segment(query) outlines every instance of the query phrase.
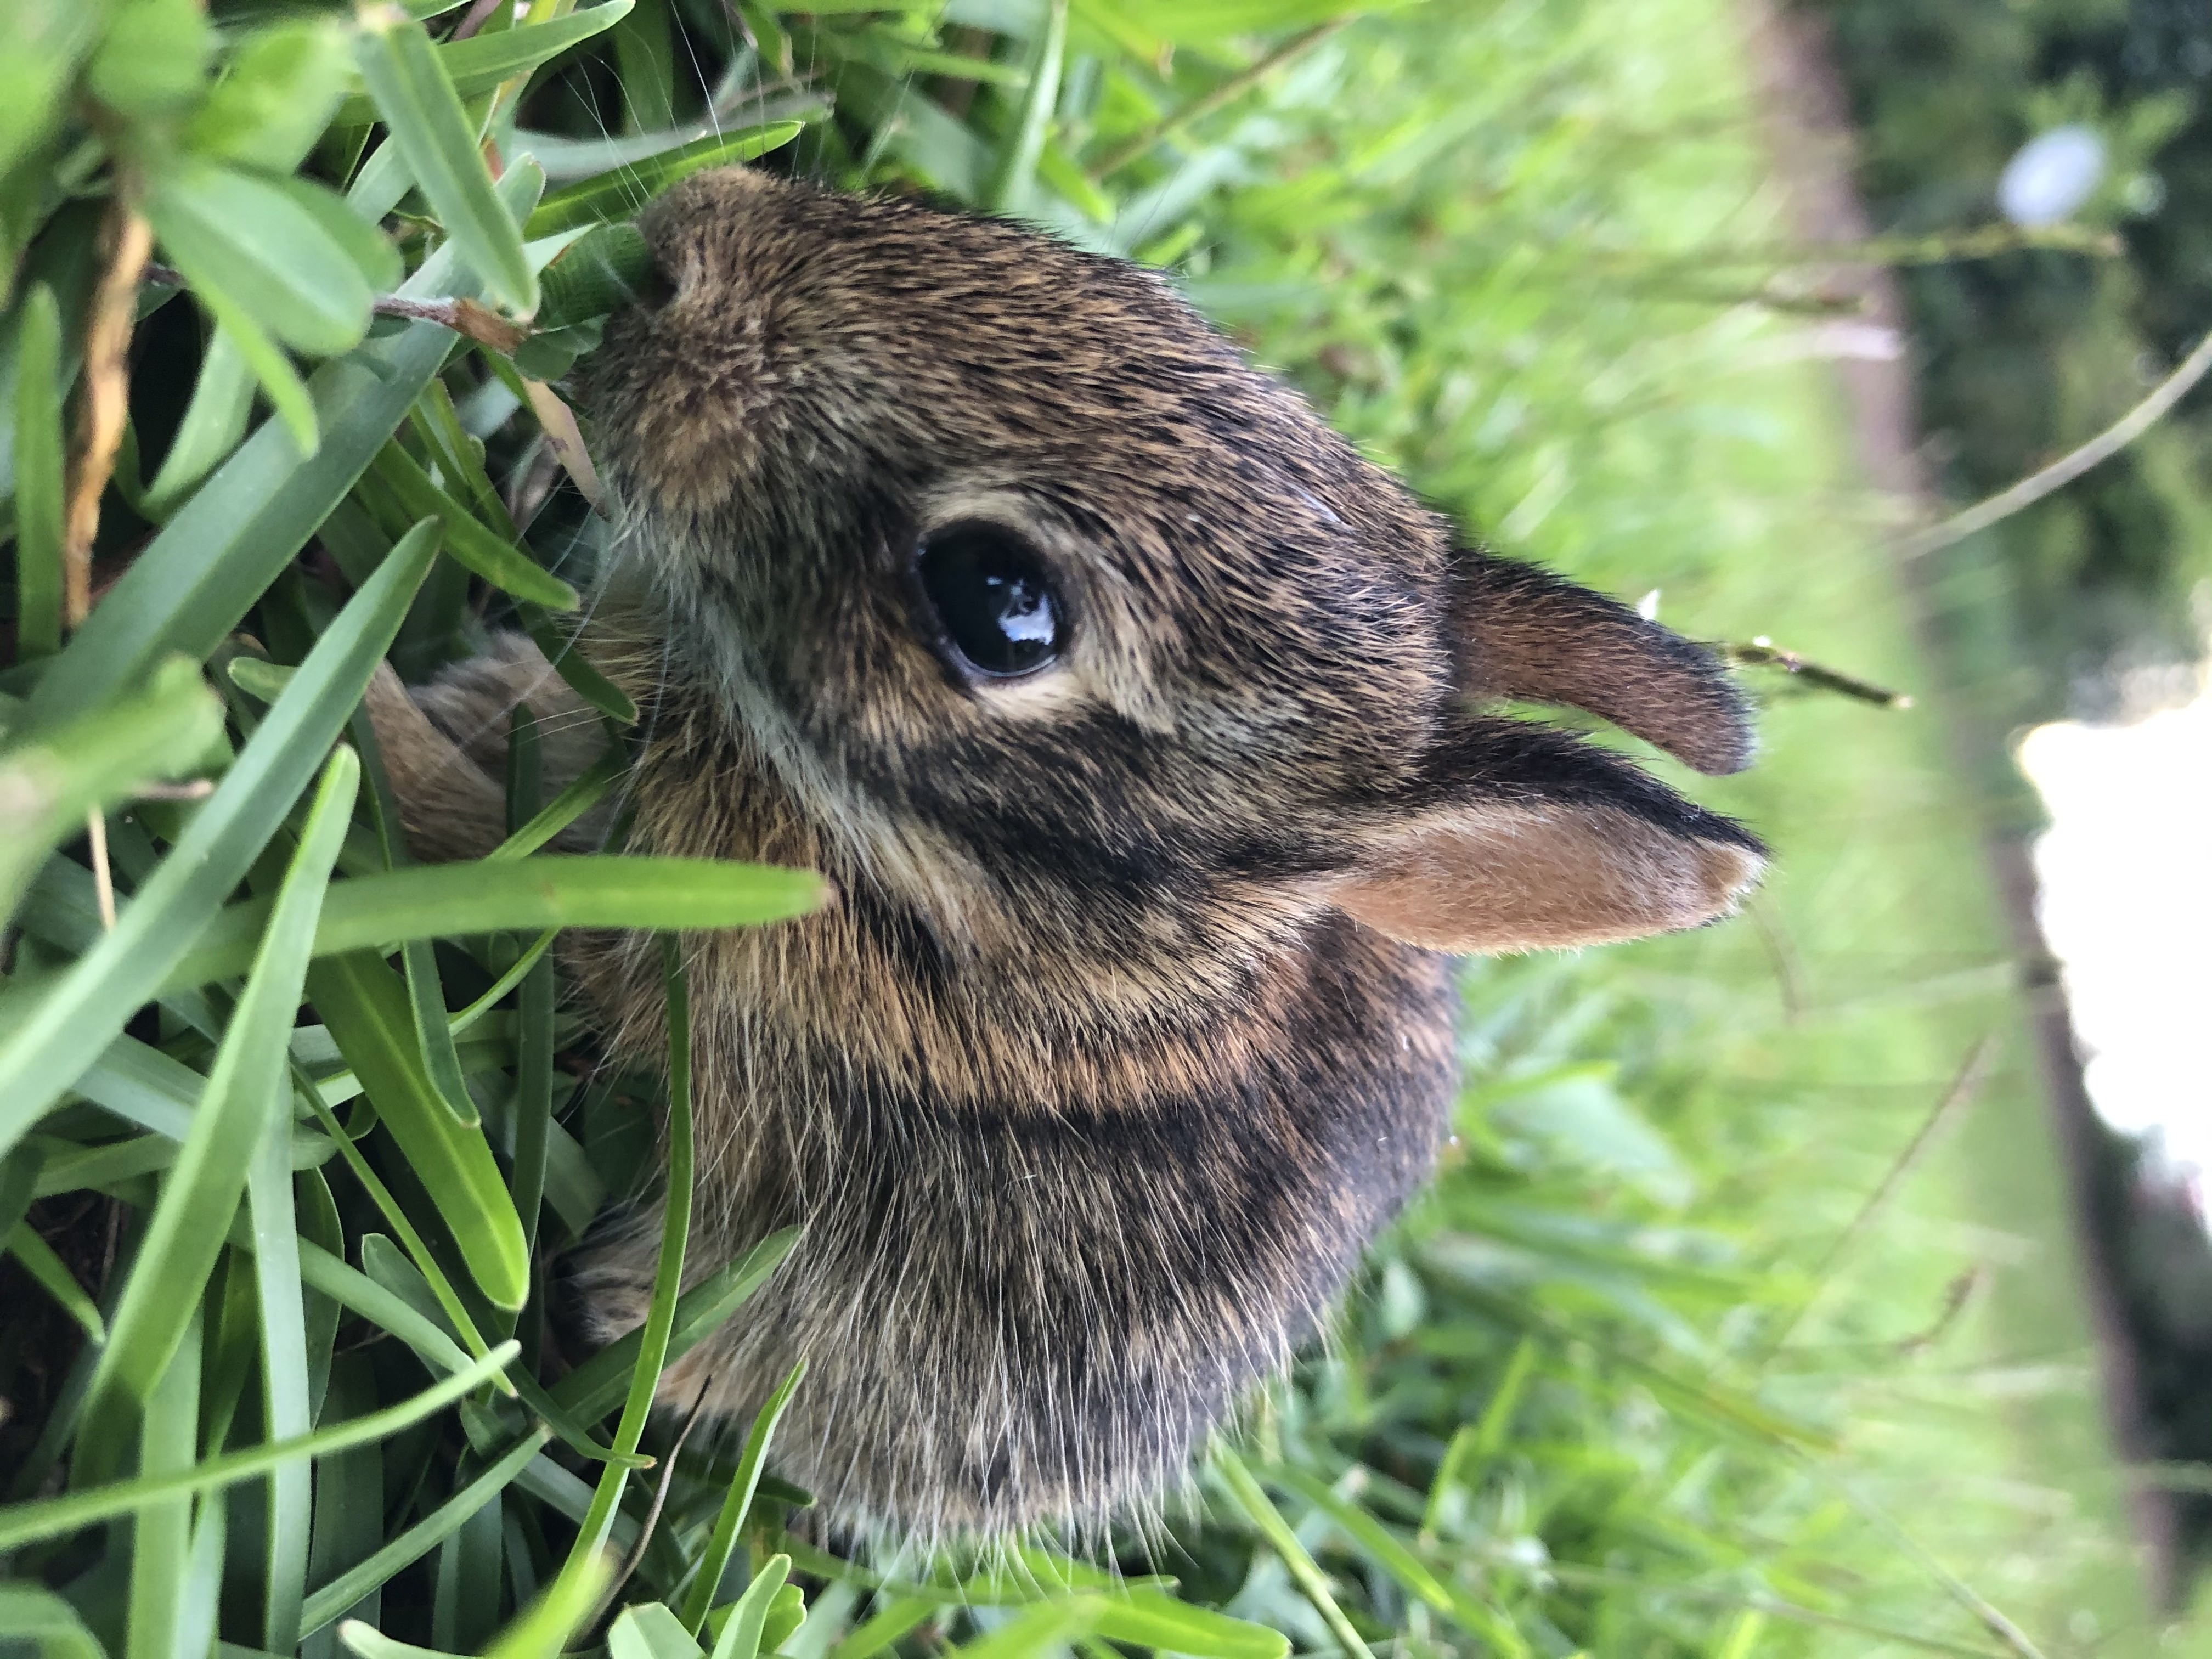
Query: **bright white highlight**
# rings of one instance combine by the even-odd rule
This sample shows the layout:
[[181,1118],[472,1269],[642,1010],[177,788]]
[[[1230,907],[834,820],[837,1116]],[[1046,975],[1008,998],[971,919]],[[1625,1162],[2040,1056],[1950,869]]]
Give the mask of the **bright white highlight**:
[[2073,216],[2092,196],[2106,171],[2106,150],[2103,139],[2094,131],[2078,125],[2050,129],[2027,142],[2007,163],[1997,185],[1998,204],[2005,216],[2017,225],[2032,228],[2056,224]]
[[2160,1129],[2170,1158],[2212,1170],[2212,694],[2195,701],[2124,726],[2045,726],[2029,733],[2021,747],[2021,763],[2047,802],[2053,824],[2035,848],[2043,927],[2063,969],[2074,1024],[2087,1058],[2086,1082],[2099,1112],[2121,1130]]

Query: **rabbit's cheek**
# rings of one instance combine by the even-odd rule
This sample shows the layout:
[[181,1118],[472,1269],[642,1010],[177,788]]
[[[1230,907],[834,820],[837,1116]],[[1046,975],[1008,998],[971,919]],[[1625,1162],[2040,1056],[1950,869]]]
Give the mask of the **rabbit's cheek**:
[[986,720],[1032,722],[1067,719],[1079,714],[1091,698],[1077,670],[1061,668],[1014,680],[984,683],[972,693],[980,717]]

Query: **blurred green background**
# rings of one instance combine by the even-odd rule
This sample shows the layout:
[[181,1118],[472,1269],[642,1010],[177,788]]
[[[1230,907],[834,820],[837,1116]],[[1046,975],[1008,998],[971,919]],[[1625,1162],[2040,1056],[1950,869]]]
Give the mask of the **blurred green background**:
[[[1721,0],[1429,0],[1351,13],[1338,0],[941,0],[789,9],[763,0],[354,13],[301,3],[14,0],[0,10],[0,442],[12,538],[0,676],[0,898],[15,906],[0,995],[0,1638],[50,1653],[403,1656],[599,1640],[574,1629],[592,1592],[579,1530],[651,1528],[621,1601],[616,1659],[1112,1649],[1651,1656],[2212,1651],[2189,1614],[2195,1510],[2148,1566],[2129,1494],[2203,1489],[2183,1354],[2165,1395],[2173,1427],[2131,1475],[2115,1457],[2100,1397],[2074,1216],[2081,1176],[2058,1161],[1988,846],[2033,805],[1994,739],[2145,696],[2142,672],[2194,661],[2203,547],[2203,410],[2195,402],[2081,484],[1936,557],[1917,588],[1891,556],[1905,514],[1869,482],[1834,359],[1869,348],[1778,178],[1754,41],[1771,20]],[[1759,642],[1909,696],[1908,707],[1747,667],[1762,757],[1698,796],[1756,826],[1778,857],[1743,915],[1689,936],[1573,956],[1470,963],[1458,1133],[1434,1189],[1377,1248],[1327,1351],[1255,1406],[1238,1450],[1114,1562],[845,1560],[806,1530],[800,1494],[769,1482],[743,1502],[744,1426],[625,1481],[562,1444],[538,1451],[526,1407],[479,1389],[362,1443],[181,1497],[185,1471],[415,1401],[486,1341],[536,1344],[545,1261],[642,1177],[656,1084],[571,1072],[583,1038],[531,969],[513,994],[494,983],[558,916],[502,914],[396,969],[393,1051],[376,1074],[344,988],[228,959],[179,993],[172,967],[226,925],[214,905],[250,872],[274,892],[301,836],[307,773],[228,774],[207,805],[137,799],[148,775],[198,775],[131,732],[206,746],[215,717],[198,676],[142,684],[166,649],[213,662],[235,744],[296,719],[312,762],[335,738],[370,660],[314,678],[318,639],[342,644],[425,511],[447,523],[447,547],[386,633],[410,678],[470,651],[490,627],[558,627],[545,573],[588,581],[598,522],[554,462],[517,371],[556,382],[584,331],[447,356],[365,297],[441,260],[523,316],[561,225],[619,216],[680,144],[843,186],[923,191],[1041,222],[1083,245],[1153,264],[1350,435],[1493,547],[1655,605],[1669,625],[1717,645]],[[2168,369],[2205,324],[2212,27],[2167,0],[1829,0],[1810,9],[1861,127],[1856,177],[1902,283],[1927,456],[1962,504],[2087,438]],[[129,420],[90,547],[89,629],[56,656],[52,575],[89,392],[78,385],[103,275],[133,209],[152,222],[155,258],[182,270],[123,300]],[[2067,236],[1973,235],[1995,223],[1995,181],[2036,131],[2094,126],[2117,159]],[[398,1095],[450,1060],[483,1117],[489,1176],[462,1198],[404,1139]],[[268,1068],[227,1141],[264,1171],[245,1207],[185,1113],[219,1064]],[[470,1248],[517,1211],[541,1267],[518,1320]],[[676,1425],[562,1399],[602,1442],[666,1458]],[[100,939],[86,806],[103,805],[128,953]],[[232,1214],[301,1233],[307,1269],[244,1249]],[[196,897],[163,871],[211,846],[238,866]],[[339,859],[349,884],[381,863],[367,807]],[[500,992],[457,1042],[426,1008]],[[2102,1142],[2105,1189],[2125,1193],[2131,1148]],[[526,216],[535,156],[563,210]]]

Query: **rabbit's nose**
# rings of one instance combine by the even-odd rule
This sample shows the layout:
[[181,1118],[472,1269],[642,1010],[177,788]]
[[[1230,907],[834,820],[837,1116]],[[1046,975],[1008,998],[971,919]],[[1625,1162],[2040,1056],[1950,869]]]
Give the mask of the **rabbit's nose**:
[[656,249],[653,258],[636,276],[632,284],[631,301],[638,309],[649,313],[657,313],[678,296],[678,285],[664,266],[664,256]]
[[643,313],[657,313],[679,296],[680,284],[667,269],[668,252],[663,248],[649,247],[622,272],[624,280],[623,305]]

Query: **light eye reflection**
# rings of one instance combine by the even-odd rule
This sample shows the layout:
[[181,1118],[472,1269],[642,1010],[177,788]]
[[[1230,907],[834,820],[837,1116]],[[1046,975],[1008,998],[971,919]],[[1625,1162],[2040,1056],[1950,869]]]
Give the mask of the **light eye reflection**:
[[1064,635],[1064,616],[1039,553],[1015,532],[994,523],[958,522],[929,534],[919,550],[916,564],[921,582],[946,642],[971,670],[987,678],[1010,678],[1034,672],[1054,660]]

